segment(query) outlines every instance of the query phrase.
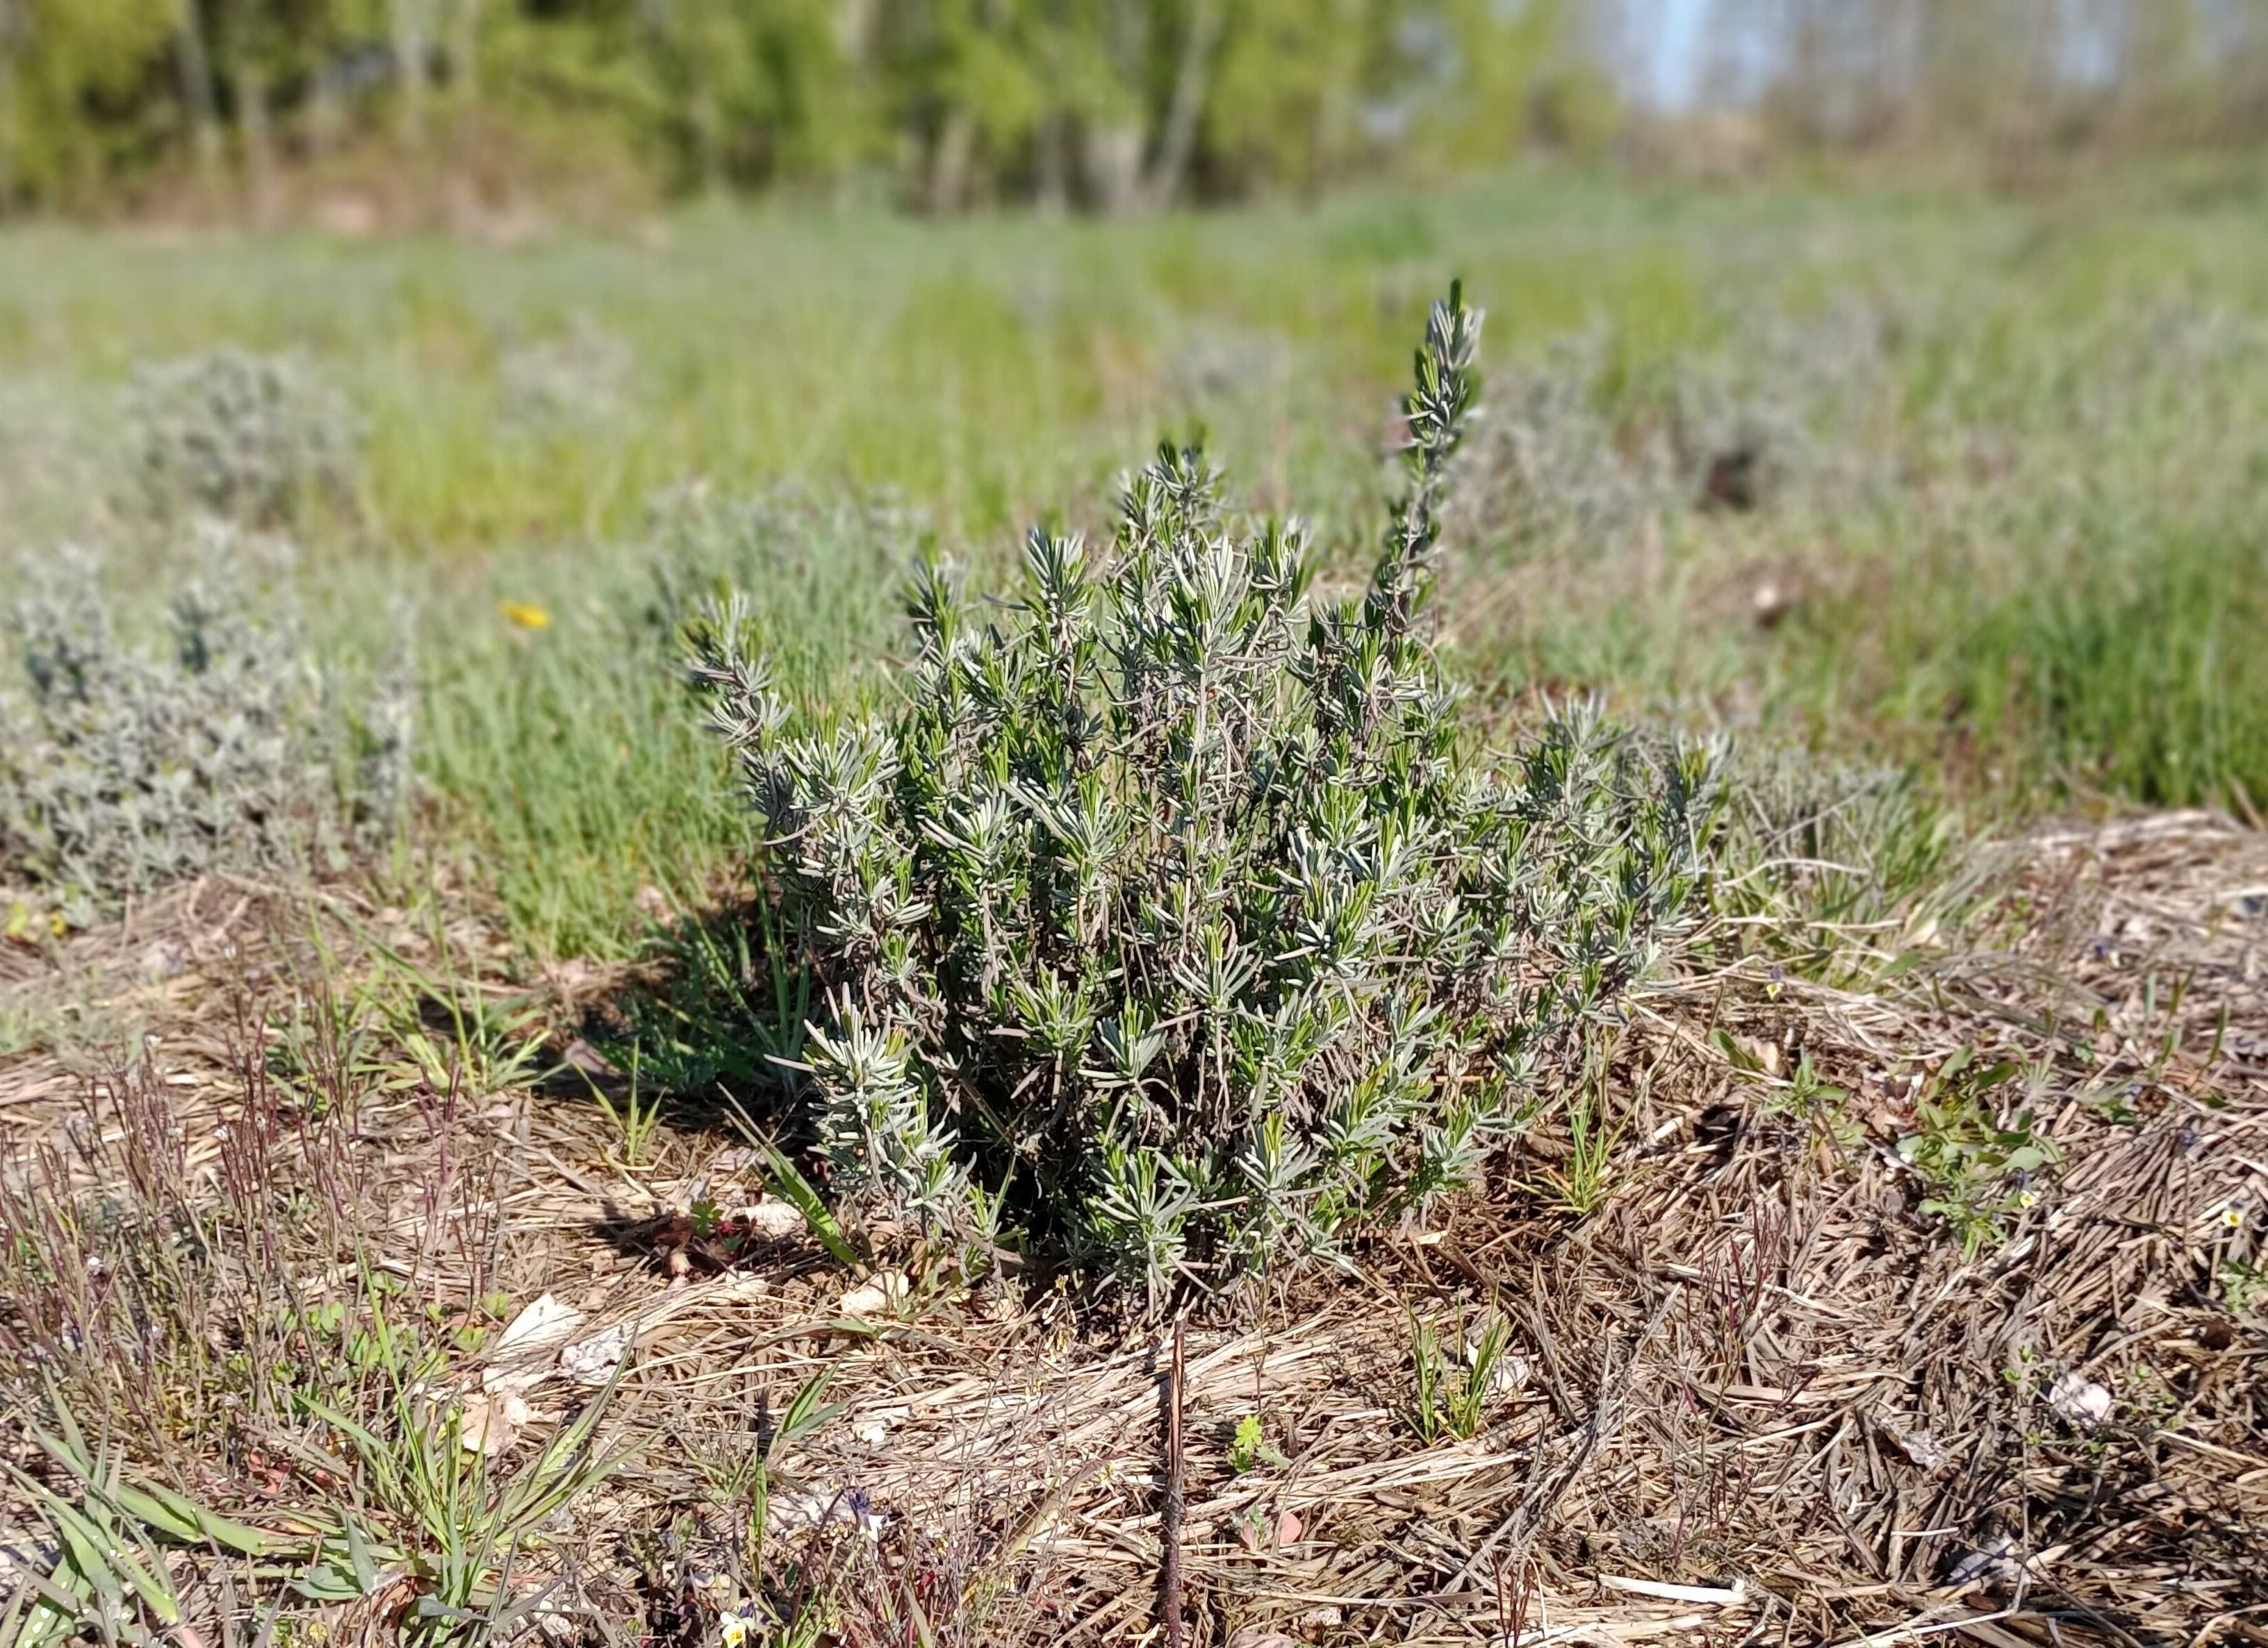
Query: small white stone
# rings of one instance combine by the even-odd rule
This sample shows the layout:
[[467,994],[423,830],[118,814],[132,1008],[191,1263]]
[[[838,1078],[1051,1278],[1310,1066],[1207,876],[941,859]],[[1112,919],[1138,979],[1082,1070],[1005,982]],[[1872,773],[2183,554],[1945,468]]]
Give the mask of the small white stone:
[[895,1313],[905,1299],[909,1290],[904,1276],[884,1271],[869,1281],[845,1292],[838,1301],[838,1307],[846,1317],[860,1318]]
[[747,1224],[752,1232],[772,1239],[792,1239],[803,1235],[807,1228],[803,1216],[792,1203],[777,1200],[765,1200],[737,1209],[737,1217]]
[[2073,1371],[2065,1371],[2052,1382],[2047,1396],[2051,1406],[2066,1421],[2080,1428],[2092,1431],[2108,1418],[2113,1408],[2113,1397],[2108,1389]]

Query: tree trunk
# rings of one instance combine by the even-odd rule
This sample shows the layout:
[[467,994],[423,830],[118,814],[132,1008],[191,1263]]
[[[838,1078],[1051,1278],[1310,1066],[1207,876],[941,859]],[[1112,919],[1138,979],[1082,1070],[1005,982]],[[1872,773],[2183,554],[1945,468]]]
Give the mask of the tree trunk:
[[236,76],[239,117],[246,166],[249,217],[254,228],[266,229],[276,219],[276,158],[269,117],[269,91],[264,72],[257,63],[247,61],[239,66]]
[[15,68],[17,50],[17,0],[0,0],[0,219],[8,216],[13,203],[17,180],[15,151],[16,132]]
[[1043,118],[1035,134],[1036,162],[1035,206],[1042,217],[1060,217],[1067,212],[1069,201],[1069,166],[1070,116],[1067,110],[1057,108]]
[[177,63],[181,96],[189,127],[193,150],[200,176],[209,181],[217,174],[220,155],[220,135],[216,122],[214,86],[204,39],[203,22],[197,0],[177,0]]
[[875,0],[839,0],[836,16],[836,41],[838,51],[844,62],[854,69],[864,69],[871,51],[875,18]]
[[1333,0],[1330,37],[1324,46],[1323,82],[1318,97],[1307,174],[1302,182],[1309,195],[1318,195],[1332,182],[1347,151],[1352,129],[1358,77],[1361,70],[1360,0]]
[[452,85],[461,100],[468,103],[477,101],[479,77],[479,27],[481,0],[455,0],[449,65]]
[[964,200],[968,172],[976,138],[976,122],[973,114],[964,107],[954,107],[948,114],[933,151],[929,188],[930,210],[941,216],[957,211]]
[[414,147],[422,144],[424,133],[424,97],[426,84],[428,43],[425,12],[426,0],[391,0],[392,22],[396,64],[401,82],[401,126],[403,140]]
[[1189,27],[1160,146],[1146,194],[1153,210],[1169,206],[1180,192],[1192,153],[1209,87],[1213,55],[1224,21],[1224,9],[1219,0],[1193,0]]
[[335,151],[342,123],[338,92],[330,63],[319,56],[309,79],[305,125],[307,151],[312,157],[320,158]]
[[1103,213],[1116,217],[1134,210],[1140,200],[1141,185],[1142,134],[1138,125],[1106,125],[1097,121],[1086,127],[1085,156],[1089,186]]
[[704,79],[695,90],[689,100],[688,117],[693,134],[696,173],[703,194],[711,197],[720,196],[724,189],[724,118],[712,86]]

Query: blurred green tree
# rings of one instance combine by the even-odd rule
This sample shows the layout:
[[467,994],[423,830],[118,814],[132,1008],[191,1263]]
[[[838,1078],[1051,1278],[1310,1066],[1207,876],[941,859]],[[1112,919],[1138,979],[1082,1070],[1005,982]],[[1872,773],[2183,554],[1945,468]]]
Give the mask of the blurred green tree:
[[[789,188],[845,197],[885,190],[902,204],[940,213],[1000,202],[1116,213],[1271,192],[1311,195],[1356,178],[1434,175],[1494,165],[1531,145],[1593,153],[1624,129],[1616,60],[1648,50],[1662,0],[0,0],[0,206],[73,204],[168,169],[233,186],[254,219],[270,215],[284,168],[356,140],[427,151],[427,173],[468,155],[468,144],[541,127],[623,152],[686,192]],[[2268,0],[1683,0],[1700,7],[1695,48],[1705,98],[1751,110],[1784,147],[1967,142],[2014,156],[2096,142],[2164,145],[2257,138],[2268,125]],[[430,125],[479,115],[435,144]]]
[[[85,196],[138,163],[149,162],[173,143],[196,142],[201,152],[210,155],[210,85],[202,67],[195,11],[176,0],[5,0],[6,95],[0,107],[9,123],[0,140],[11,194],[65,201]],[[177,37],[183,43],[175,85]]]

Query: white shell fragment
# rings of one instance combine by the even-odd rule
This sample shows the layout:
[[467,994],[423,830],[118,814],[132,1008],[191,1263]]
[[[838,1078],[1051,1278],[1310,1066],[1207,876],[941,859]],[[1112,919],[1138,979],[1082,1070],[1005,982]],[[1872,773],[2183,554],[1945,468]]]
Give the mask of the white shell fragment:
[[629,1350],[633,1335],[634,1323],[627,1320],[562,1350],[559,1361],[562,1372],[577,1383],[587,1386],[603,1386],[612,1378]]
[[507,1390],[490,1395],[475,1395],[463,1403],[458,1431],[459,1445],[468,1453],[495,1455],[509,1448],[519,1431],[534,1417],[527,1404],[516,1390]]
[[1622,1593],[1661,1600],[1729,1608],[1743,1606],[1746,1602],[1745,1582],[1737,1578],[1729,1587],[1689,1585],[1603,1574],[1599,1576],[1602,1585]]

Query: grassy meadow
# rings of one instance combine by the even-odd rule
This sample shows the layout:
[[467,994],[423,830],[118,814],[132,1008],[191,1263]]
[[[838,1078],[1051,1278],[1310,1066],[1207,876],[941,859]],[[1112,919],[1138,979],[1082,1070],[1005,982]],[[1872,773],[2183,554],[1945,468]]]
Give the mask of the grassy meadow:
[[[7,379],[9,514],[19,548],[88,539],[126,564],[163,563],[168,530],[117,507],[116,396],[136,364],[226,344],[303,355],[353,406],[364,442],[354,488],[294,524],[327,644],[374,657],[396,643],[375,619],[405,594],[430,688],[420,764],[447,821],[435,841],[474,853],[534,955],[621,954],[638,886],[693,898],[738,830],[637,622],[657,561],[680,552],[739,559],[818,681],[872,665],[890,640],[889,584],[923,536],[998,570],[1031,521],[1102,522],[1119,477],[1166,433],[1202,427],[1248,506],[1307,515],[1345,570],[1366,567],[1406,342],[1428,298],[1457,273],[1489,309],[1490,425],[1467,460],[1479,498],[1456,523],[1449,637],[1460,667],[1507,710],[1531,692],[1606,692],[1631,710],[1727,724],[1750,740],[1913,768],[1932,795],[1992,818],[2074,806],[2231,804],[2268,793],[2268,683],[2252,663],[2268,629],[2258,516],[2268,283],[2252,202],[2125,187],[2115,202],[1992,203],[1926,195],[1681,194],[1536,178],[1432,195],[1136,224],[691,214],[608,241],[342,245],[312,239],[156,244],[33,230],[0,245],[0,357]],[[1708,506],[1708,461],[1750,451],[1762,480],[1753,508]],[[549,629],[517,632],[497,614],[505,600],[543,607]]]
[[[13,610],[0,703],[58,668],[34,591],[70,545],[94,550],[118,648],[158,634],[202,541],[181,478],[307,443],[242,525],[265,536],[254,607],[296,614],[272,671],[325,770],[320,862],[180,872],[90,901],[0,857],[0,1553],[29,1575],[0,1641],[844,1644],[1533,1642],[1543,1622],[1610,1640],[1895,1641],[1977,1622],[1985,1643],[2201,1641],[2266,1598],[2268,1002],[2260,971],[2268,856],[2268,215],[2243,180],[2162,168],[2028,199],[1922,184],[1687,190],[1538,171],[1426,194],[1130,221],[956,220],[696,207],[609,234],[350,241],[23,227],[0,238],[0,596]],[[679,626],[704,592],[738,588],[788,698],[821,716],[894,701],[903,574],[930,548],[1007,592],[1034,523],[1108,542],[1128,472],[1199,430],[1238,507],[1310,524],[1322,596],[1359,592],[1379,555],[1414,343],[1452,277],[1483,307],[1481,418],[1454,460],[1433,644],[1476,738],[1514,739],[1587,697],[1640,733],[1721,737],[1729,754],[1703,891],[1652,981],[1540,1079],[1516,1138],[1441,1211],[1381,1225],[1326,1268],[1185,1315],[1186,1345],[1004,1239],[992,1270],[841,1225],[761,1132],[810,1061],[814,977],[788,950],[747,802],[686,685]],[[269,425],[183,413],[160,453],[144,407],[153,371],[223,350],[292,363]]]

